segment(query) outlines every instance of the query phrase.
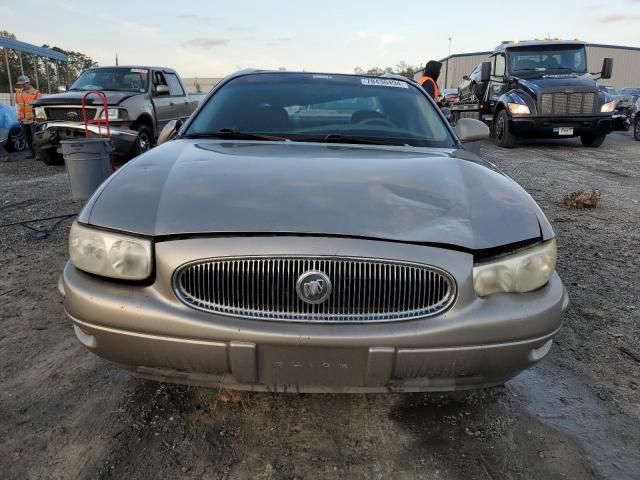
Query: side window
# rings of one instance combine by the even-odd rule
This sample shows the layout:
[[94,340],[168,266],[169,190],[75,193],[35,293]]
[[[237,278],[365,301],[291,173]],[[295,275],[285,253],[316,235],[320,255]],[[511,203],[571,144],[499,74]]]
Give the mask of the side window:
[[505,74],[505,59],[504,55],[500,54],[499,54],[495,56],[494,66],[494,70],[493,75],[496,76],[504,76]]
[[169,87],[171,96],[184,96],[185,94],[181,84],[176,74],[170,73],[166,73],[165,77]]

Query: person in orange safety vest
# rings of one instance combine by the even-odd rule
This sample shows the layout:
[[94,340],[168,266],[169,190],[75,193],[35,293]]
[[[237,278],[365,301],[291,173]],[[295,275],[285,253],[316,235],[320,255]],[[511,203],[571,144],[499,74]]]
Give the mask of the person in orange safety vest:
[[18,120],[21,125],[26,142],[31,152],[30,158],[35,158],[35,153],[33,141],[35,126],[34,109],[30,104],[41,96],[40,92],[31,86],[29,78],[25,75],[21,75],[16,82],[17,87],[15,97],[17,109],[17,114]]
[[423,74],[418,83],[423,87],[436,103],[439,101],[439,91],[437,81],[442,67],[442,63],[433,60],[429,60],[423,70]]

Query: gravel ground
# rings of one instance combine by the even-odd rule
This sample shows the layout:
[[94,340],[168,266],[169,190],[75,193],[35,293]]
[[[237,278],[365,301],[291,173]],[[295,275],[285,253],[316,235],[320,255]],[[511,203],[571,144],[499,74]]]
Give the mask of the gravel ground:
[[[374,478],[467,479],[640,478],[640,343],[638,325],[640,318],[640,145],[627,134],[612,134],[600,149],[584,149],[577,140],[527,143],[514,150],[501,150],[486,142],[481,151],[517,180],[533,195],[554,225],[559,238],[559,272],[569,289],[571,300],[563,328],[548,359],[499,389],[454,394],[317,395],[245,394],[230,399],[213,390],[139,381],[82,349],[63,313],[55,282],[67,257],[65,241],[71,218],[31,222],[31,230],[13,222],[77,213],[82,206],[71,201],[64,167],[48,167],[14,153],[9,163],[0,163],[0,383],[0,477],[9,479],[62,478],[250,478],[267,479]],[[570,191],[600,189],[603,198],[595,210],[571,211],[562,205],[563,196]]]

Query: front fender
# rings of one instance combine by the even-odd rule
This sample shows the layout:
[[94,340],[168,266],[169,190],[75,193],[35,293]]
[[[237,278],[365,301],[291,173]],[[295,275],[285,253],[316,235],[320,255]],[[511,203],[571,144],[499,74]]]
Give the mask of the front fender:
[[135,121],[145,117],[149,119],[152,127],[152,133],[157,136],[157,128],[155,111],[152,103],[149,94],[128,98],[123,104],[123,107],[127,109],[130,118]]

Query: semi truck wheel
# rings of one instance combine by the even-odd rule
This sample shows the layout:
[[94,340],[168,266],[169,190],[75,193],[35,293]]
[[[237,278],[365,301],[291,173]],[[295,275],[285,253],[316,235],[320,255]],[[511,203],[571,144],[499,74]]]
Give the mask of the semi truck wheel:
[[509,118],[506,110],[501,110],[495,118],[493,124],[494,136],[498,145],[504,148],[512,148],[515,144],[516,138],[509,129]]
[[606,135],[602,134],[603,135],[589,134],[585,134],[580,137],[582,144],[586,147],[597,148],[601,146],[605,139]]

